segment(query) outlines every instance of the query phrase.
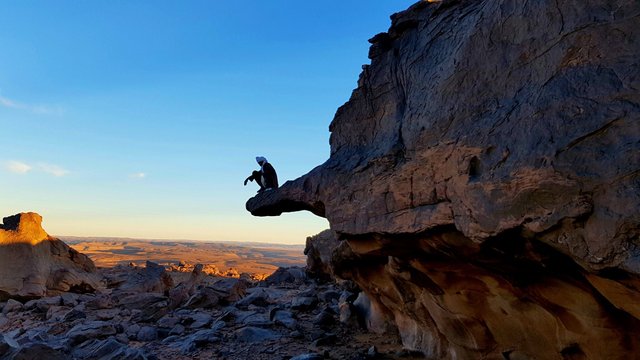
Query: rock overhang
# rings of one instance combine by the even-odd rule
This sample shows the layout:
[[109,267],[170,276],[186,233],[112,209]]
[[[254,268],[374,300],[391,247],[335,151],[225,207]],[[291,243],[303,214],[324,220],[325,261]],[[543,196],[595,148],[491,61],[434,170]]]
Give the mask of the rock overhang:
[[[600,357],[598,346],[623,353],[639,346],[640,338],[624,333],[638,324],[636,307],[640,285],[640,212],[640,70],[635,59],[640,50],[637,22],[640,15],[640,3],[629,0],[615,4],[602,0],[590,0],[577,7],[551,1],[527,2],[450,0],[432,4],[423,1],[392,17],[390,30],[371,39],[370,65],[365,65],[350,100],[339,108],[330,126],[331,157],[326,163],[268,195],[259,195],[247,202],[247,209],[257,215],[279,215],[284,211],[309,210],[322,203],[323,214],[343,242],[334,253],[335,273],[356,280],[380,307],[393,316],[406,344],[435,357],[472,357],[497,351],[504,356],[531,355],[554,357],[581,354]],[[596,318],[610,330],[594,331]],[[603,337],[621,340],[614,345],[599,342]],[[510,323],[531,327],[528,335]]]

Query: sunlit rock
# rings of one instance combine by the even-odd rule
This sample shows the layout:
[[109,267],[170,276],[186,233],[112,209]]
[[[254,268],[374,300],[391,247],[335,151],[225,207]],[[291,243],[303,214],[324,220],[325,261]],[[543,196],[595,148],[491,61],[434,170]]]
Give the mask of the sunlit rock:
[[21,298],[33,298],[65,292],[92,292],[101,287],[100,280],[93,263],[88,257],[67,246],[64,242],[48,235],[41,226],[42,217],[35,213],[22,213],[2,219],[4,224],[0,226],[0,298],[14,297]]
[[326,218],[343,243],[334,252],[333,267],[337,275],[355,280],[367,293],[375,313],[395,323],[405,346],[435,358],[624,358],[640,349],[638,310],[640,283],[640,70],[637,59],[640,52],[640,2],[593,0],[574,3],[551,1],[453,1],[420,2],[393,17],[390,30],[371,38],[370,58],[349,101],[338,109],[330,127],[331,156],[325,163],[276,190],[258,195],[247,202],[247,209],[256,216],[272,216],[305,209]]

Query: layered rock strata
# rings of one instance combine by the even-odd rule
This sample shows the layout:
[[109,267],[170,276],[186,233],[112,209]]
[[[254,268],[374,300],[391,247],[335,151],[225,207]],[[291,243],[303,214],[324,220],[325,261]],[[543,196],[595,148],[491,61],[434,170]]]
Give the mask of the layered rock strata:
[[334,273],[358,281],[380,313],[400,330],[405,345],[435,358],[569,358],[624,358],[640,348],[640,307],[640,64],[640,3],[632,0],[615,1],[589,0],[578,3],[553,1],[451,0],[436,3],[420,2],[393,17],[390,30],[371,39],[371,65],[365,66],[350,100],[338,110],[331,125],[331,155],[328,161],[277,190],[261,194],[247,201],[247,209],[257,216],[278,215],[284,212],[306,210],[326,218],[343,242],[334,253]]
[[71,248],[60,240],[49,236],[41,226],[42,217],[35,213],[22,213],[2,219],[4,224],[0,226],[0,299],[12,297],[19,298],[33,298],[65,292],[76,292],[81,293],[92,292],[101,287],[100,278],[92,261],[86,256]]

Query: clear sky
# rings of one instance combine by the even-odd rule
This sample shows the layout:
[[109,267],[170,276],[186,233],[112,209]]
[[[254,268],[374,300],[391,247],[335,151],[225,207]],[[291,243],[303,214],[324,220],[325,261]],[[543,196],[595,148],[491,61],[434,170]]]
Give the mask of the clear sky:
[[327,221],[308,213],[286,214],[278,218],[255,218],[245,211],[245,202],[258,189],[254,182],[244,188],[243,181],[256,167],[255,156],[264,155],[276,168],[281,184],[306,173],[329,158],[328,126],[337,108],[349,99],[363,64],[367,64],[368,39],[390,27],[390,14],[405,9],[415,1],[292,1],[272,0],[142,1],[0,0],[0,217],[30,210],[44,216],[44,227],[50,234],[61,235],[303,243],[306,237],[329,227]]

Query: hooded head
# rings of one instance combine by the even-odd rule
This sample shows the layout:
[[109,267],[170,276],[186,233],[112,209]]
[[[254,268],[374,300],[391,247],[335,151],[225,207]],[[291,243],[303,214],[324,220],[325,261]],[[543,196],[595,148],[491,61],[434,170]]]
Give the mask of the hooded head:
[[257,163],[261,165],[264,163],[267,163],[267,159],[266,158],[261,156],[257,156],[256,159]]

